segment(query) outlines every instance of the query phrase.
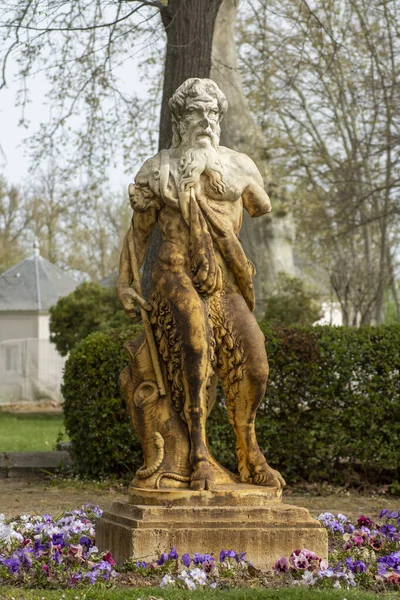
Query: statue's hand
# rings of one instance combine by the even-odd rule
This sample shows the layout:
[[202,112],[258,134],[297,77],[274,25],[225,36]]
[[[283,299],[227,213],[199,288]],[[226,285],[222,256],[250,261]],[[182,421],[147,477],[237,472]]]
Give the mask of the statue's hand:
[[147,311],[151,311],[151,305],[138,295],[134,289],[129,286],[117,286],[117,294],[118,298],[121,303],[125,313],[137,322],[141,320],[140,306]]
[[210,265],[208,260],[204,253],[198,253],[192,257],[191,265],[193,276],[193,282],[196,287],[201,287],[205,282],[209,274]]
[[201,293],[210,294],[221,288],[221,274],[220,267],[213,261],[210,262],[204,254],[198,254],[192,258],[192,263],[193,283]]

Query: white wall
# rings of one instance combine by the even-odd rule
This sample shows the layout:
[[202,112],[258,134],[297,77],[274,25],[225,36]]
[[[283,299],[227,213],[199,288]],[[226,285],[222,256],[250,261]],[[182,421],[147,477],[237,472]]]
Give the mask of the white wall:
[[45,398],[61,402],[60,386],[65,358],[61,357],[54,346],[49,340],[49,315],[36,312],[9,311],[0,313],[0,403],[24,401],[37,401]]
[[3,312],[0,312],[0,341],[13,339],[32,338],[37,338],[39,329],[39,316],[37,312],[20,312],[7,311]]
[[322,303],[322,307],[323,317],[319,320],[312,324],[315,325],[324,325],[343,326],[343,318],[339,302],[330,302],[327,301]]
[[50,331],[49,327],[50,315],[48,314],[40,314],[38,318],[38,338],[41,339],[50,339]]
[[65,359],[59,355],[54,345],[49,340],[33,338],[33,339],[8,340],[0,342],[0,404],[5,403],[23,401],[39,401],[43,399],[50,399],[56,402],[62,402],[60,387]]

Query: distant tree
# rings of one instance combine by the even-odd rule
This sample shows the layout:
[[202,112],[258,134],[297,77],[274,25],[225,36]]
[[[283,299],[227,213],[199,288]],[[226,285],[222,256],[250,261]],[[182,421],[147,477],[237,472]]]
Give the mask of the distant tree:
[[291,277],[284,273],[279,273],[274,291],[267,300],[265,307],[265,321],[275,324],[281,324],[289,326],[296,325],[311,325],[322,317],[321,304],[318,300],[315,294],[307,289],[305,283],[300,279],[295,277]]
[[290,0],[250,1],[254,12],[244,16],[240,45],[246,95],[257,121],[268,140],[272,164],[279,169],[283,180],[291,194],[297,228],[297,241],[301,243],[305,254],[327,272],[332,289],[340,303],[345,325],[382,323],[385,296],[390,289],[400,319],[400,297],[395,282],[400,267],[398,250],[400,225],[399,195],[400,181],[400,112],[398,76],[400,61],[399,25],[400,3],[389,0],[320,0],[311,11],[306,1]]
[[26,230],[31,220],[31,213],[25,200],[15,186],[10,186],[4,178],[0,177],[0,273],[1,273],[20,261],[25,256],[27,251],[25,242],[26,236]]
[[91,282],[82,283],[74,292],[62,298],[50,310],[50,326],[51,340],[55,345],[60,354],[64,356],[81,340],[94,331],[112,328],[121,328],[131,324],[131,319],[125,315],[116,296],[114,288],[106,288]]

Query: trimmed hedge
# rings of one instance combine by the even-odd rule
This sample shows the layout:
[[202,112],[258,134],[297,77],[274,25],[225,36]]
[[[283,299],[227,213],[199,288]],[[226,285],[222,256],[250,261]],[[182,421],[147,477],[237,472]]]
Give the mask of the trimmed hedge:
[[117,331],[92,333],[73,348],[66,362],[61,390],[64,398],[64,410],[65,426],[73,445],[76,471],[81,476],[92,478],[108,476],[122,476],[135,471],[141,465],[141,446],[132,432],[128,413],[120,398],[118,379],[120,372],[128,363],[127,354],[123,347],[124,343],[135,336],[142,328],[133,326],[122,333]]
[[[325,480],[335,483],[366,481],[383,483],[400,479],[400,325],[372,327],[357,329],[332,327],[272,328],[262,323],[270,365],[270,376],[266,396],[258,411],[257,424],[258,441],[270,464],[280,470],[289,483],[298,480],[318,481]],[[120,372],[128,362],[121,343],[133,336],[133,329],[125,333],[95,333],[84,340],[72,352],[67,362],[63,387],[66,427],[74,446],[79,473],[94,477],[132,470],[138,465],[140,452],[138,442],[130,430],[127,415],[118,398],[117,380]],[[235,468],[235,439],[228,421],[221,391],[218,400],[208,422],[208,436],[216,458],[231,470]]]

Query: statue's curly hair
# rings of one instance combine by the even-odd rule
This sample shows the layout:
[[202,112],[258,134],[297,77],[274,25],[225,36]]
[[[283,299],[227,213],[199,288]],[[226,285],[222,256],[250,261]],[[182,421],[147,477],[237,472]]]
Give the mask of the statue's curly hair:
[[225,96],[213,80],[205,78],[190,78],[183,82],[175,92],[169,101],[169,106],[172,118],[173,136],[172,146],[175,147],[180,144],[181,138],[178,128],[178,123],[181,118],[185,108],[187,97],[193,97],[200,96],[205,93],[207,95],[217,100],[220,118],[227,112],[228,104]]

